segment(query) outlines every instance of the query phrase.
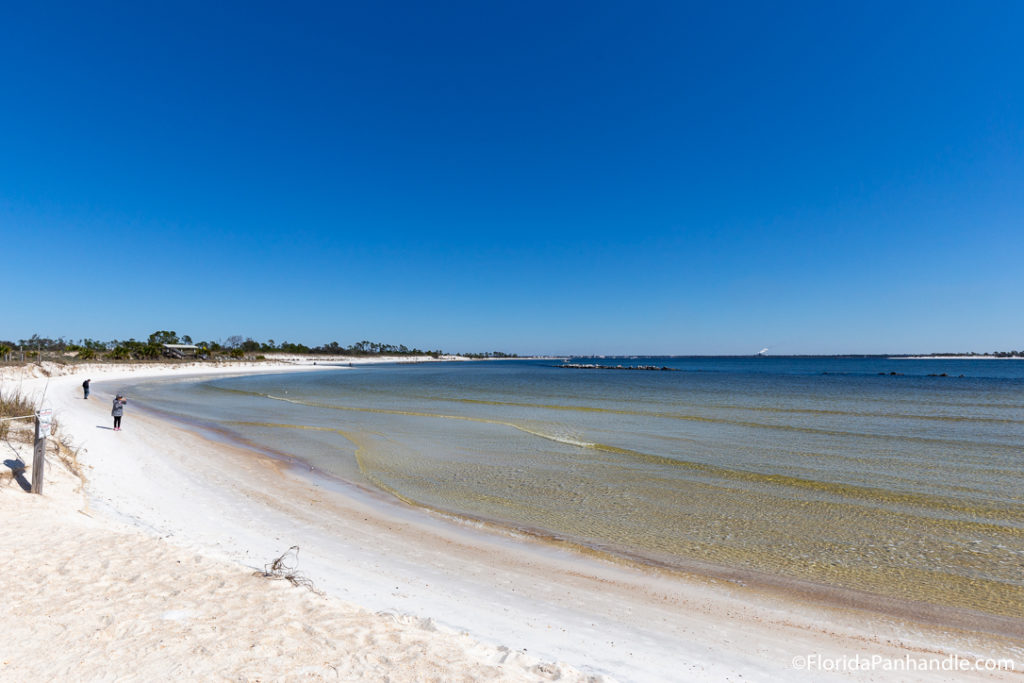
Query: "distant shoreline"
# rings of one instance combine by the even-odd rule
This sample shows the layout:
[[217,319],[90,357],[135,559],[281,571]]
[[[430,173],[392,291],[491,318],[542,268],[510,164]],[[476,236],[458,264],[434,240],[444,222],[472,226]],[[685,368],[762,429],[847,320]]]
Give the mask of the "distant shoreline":
[[1005,356],[983,355],[920,355],[916,356],[893,356],[887,357],[891,360],[1024,360],[1024,356]]

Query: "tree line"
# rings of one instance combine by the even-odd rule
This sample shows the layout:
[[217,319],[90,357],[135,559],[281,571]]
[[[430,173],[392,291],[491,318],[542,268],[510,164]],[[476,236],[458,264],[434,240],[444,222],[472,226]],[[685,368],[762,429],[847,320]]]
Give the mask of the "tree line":
[[999,358],[1024,358],[1024,351],[1012,350],[1008,351],[995,351],[986,353],[970,352],[954,352],[932,353],[927,355],[934,356],[991,356]]
[[[299,343],[269,339],[263,342],[239,335],[233,335],[224,340],[204,340],[194,341],[190,335],[178,335],[175,331],[157,330],[144,341],[134,339],[101,341],[89,338],[80,339],[76,342],[62,337],[53,339],[33,334],[31,338],[14,341],[0,341],[0,360],[7,361],[19,358],[34,359],[41,353],[73,353],[80,360],[150,360],[160,358],[165,352],[164,345],[195,345],[200,358],[226,357],[231,358],[257,357],[269,353],[363,357],[378,356],[429,356],[435,358],[445,355],[442,350],[428,350],[365,340],[344,347],[336,341],[312,347]],[[463,355],[476,358],[513,358],[517,355],[496,351]]]

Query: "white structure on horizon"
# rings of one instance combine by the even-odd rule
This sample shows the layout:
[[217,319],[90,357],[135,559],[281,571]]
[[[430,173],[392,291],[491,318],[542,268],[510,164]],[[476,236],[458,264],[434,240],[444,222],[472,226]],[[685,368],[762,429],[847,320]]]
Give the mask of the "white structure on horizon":
[[767,351],[770,350],[766,346],[755,355],[762,356],[766,355]]

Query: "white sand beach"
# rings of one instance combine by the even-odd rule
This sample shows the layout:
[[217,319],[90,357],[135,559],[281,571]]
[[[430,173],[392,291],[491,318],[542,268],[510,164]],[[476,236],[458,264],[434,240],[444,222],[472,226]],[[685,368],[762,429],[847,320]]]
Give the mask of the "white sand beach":
[[[52,406],[64,438],[79,454],[85,485],[50,456],[42,496],[26,493],[10,465],[0,469],[0,514],[7,524],[0,541],[7,593],[3,608],[4,639],[0,639],[0,680],[422,680],[703,681],[734,680],[1024,680],[1024,639],[960,630],[849,608],[822,605],[796,593],[615,563],[563,548],[439,518],[371,491],[303,476],[285,464],[246,449],[215,441],[127,405],[122,432],[109,430],[110,399],[122,379],[233,372],[346,371],[278,362],[273,364],[79,366],[69,374],[46,377],[37,369],[6,368],[2,390],[20,389]],[[255,575],[292,546],[299,546],[297,568],[320,592]],[[31,462],[30,445],[12,440],[1,444],[5,463]],[[1000,671],[972,670],[978,659],[1014,660]],[[83,401],[80,382],[93,379],[93,397]],[[969,667],[953,673],[940,667],[950,660]]]

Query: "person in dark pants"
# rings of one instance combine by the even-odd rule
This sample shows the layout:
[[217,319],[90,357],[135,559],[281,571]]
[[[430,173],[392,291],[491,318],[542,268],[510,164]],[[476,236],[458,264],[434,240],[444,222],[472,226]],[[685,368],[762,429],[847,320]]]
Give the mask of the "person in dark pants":
[[86,379],[82,385],[84,393],[84,398],[87,399],[89,398],[90,389],[90,385],[91,379]]
[[123,413],[123,409],[124,405],[127,401],[121,394],[117,394],[113,402],[112,412],[111,414],[114,419],[114,431],[121,431],[121,420]]

